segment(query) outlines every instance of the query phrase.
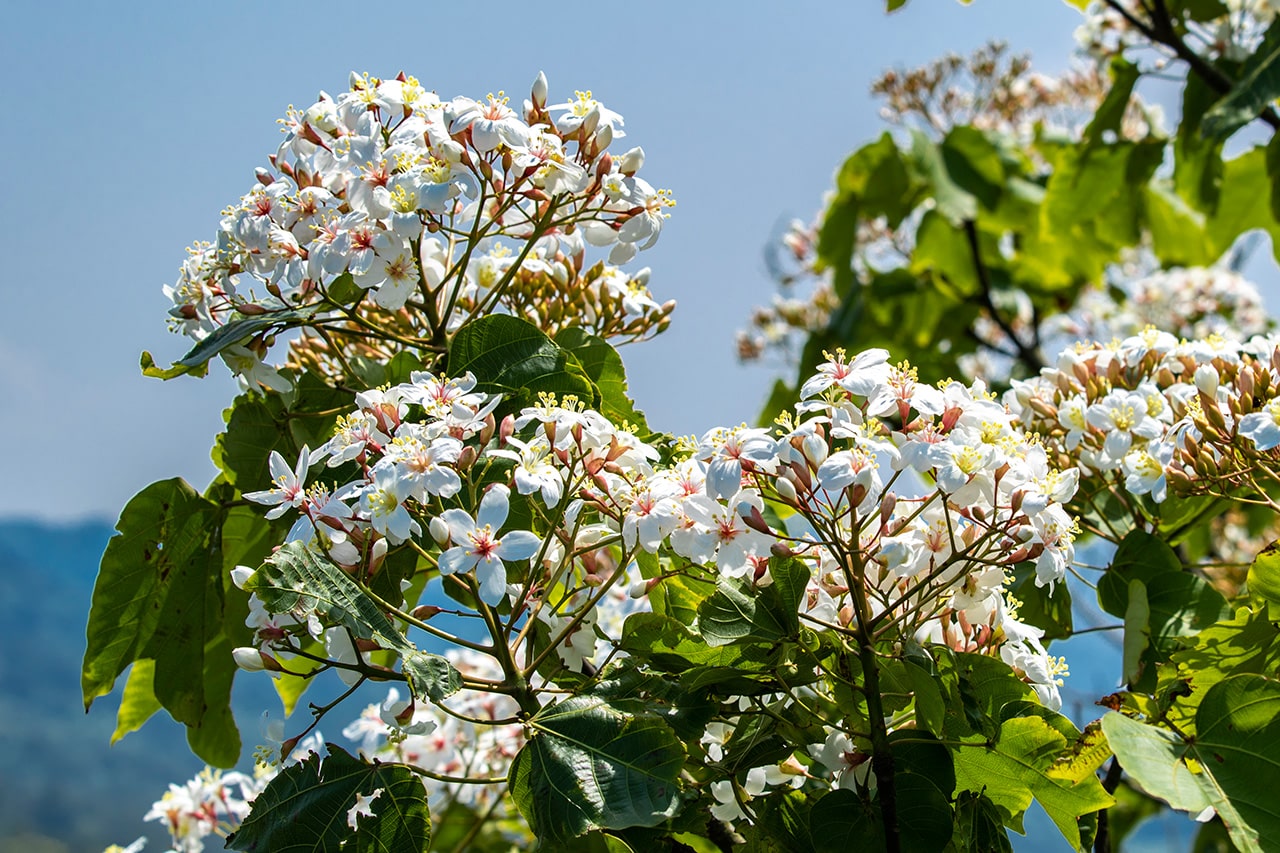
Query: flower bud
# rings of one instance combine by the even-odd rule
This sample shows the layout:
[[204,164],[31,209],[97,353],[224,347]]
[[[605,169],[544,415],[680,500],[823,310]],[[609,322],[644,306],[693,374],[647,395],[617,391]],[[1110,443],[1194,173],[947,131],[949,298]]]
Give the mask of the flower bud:
[[238,647],[233,649],[232,654],[236,665],[242,670],[250,672],[262,671],[267,668],[263,660],[264,654],[254,647]]
[[594,134],[599,124],[601,116],[599,104],[594,104],[583,119],[581,126],[581,131],[584,137],[589,137]]
[[794,503],[798,500],[798,495],[795,487],[787,477],[778,477],[774,482],[775,489],[781,499],[789,503]]
[[596,152],[602,152],[607,149],[613,140],[613,131],[611,125],[606,124],[601,126],[595,136],[594,145]]
[[435,516],[430,521],[428,525],[429,531],[436,543],[442,547],[446,545],[450,540],[450,536],[448,526],[440,516]]
[[548,82],[544,72],[540,71],[537,76],[531,88],[531,100],[535,108],[539,110],[545,109],[548,90]]
[[244,589],[245,584],[248,580],[256,571],[248,566],[238,565],[231,572],[231,578],[235,586],[240,589]]
[[441,607],[433,605],[420,605],[411,612],[413,617],[421,621],[428,621],[436,615],[443,611]]
[[1211,364],[1202,364],[1196,370],[1194,376],[1194,381],[1197,389],[1210,397],[1215,396],[1219,385],[1219,375],[1217,369]]
[[641,169],[645,160],[645,155],[642,147],[635,147],[624,153],[618,161],[618,167],[620,172],[627,175],[633,175]]
[[459,455],[459,457],[456,463],[456,468],[460,471],[464,471],[470,468],[474,464],[478,457],[476,449],[472,446],[466,446]]

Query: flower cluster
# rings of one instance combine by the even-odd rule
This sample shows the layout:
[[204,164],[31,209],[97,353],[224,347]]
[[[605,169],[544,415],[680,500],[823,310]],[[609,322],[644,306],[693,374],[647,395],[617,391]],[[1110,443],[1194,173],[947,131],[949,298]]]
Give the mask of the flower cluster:
[[[1223,12],[1210,20],[1198,21],[1175,19],[1179,28],[1184,28],[1194,43],[1205,45],[1209,56],[1236,62],[1244,60],[1258,48],[1268,27],[1280,11],[1280,5],[1274,0],[1227,0],[1218,6]],[[1150,46],[1143,29],[1154,30],[1150,9],[1138,0],[1121,0],[1118,7],[1096,0],[1083,10],[1085,20],[1075,31],[1074,36],[1079,49],[1093,57],[1101,64],[1129,49]]]
[[[582,321],[602,335],[637,341],[664,328],[673,305],[659,305],[648,292],[648,270],[629,275],[616,268],[658,240],[673,200],[638,176],[645,154],[638,147],[614,157],[608,149],[624,135],[623,118],[582,91],[565,103],[547,105],[547,82],[541,75],[519,113],[502,93],[477,100],[461,96],[445,102],[410,76],[382,79],[353,74],[349,91],[288,113],[282,123],[285,136],[268,169],[259,169],[254,187],[225,211],[215,241],[193,247],[175,285],[167,287],[174,327],[198,341],[237,319],[276,317],[283,323],[310,325],[297,360],[336,368],[339,355],[382,354],[387,341],[441,345],[444,336],[471,317],[502,310],[527,316],[548,331]],[[273,339],[263,332],[222,351],[225,362],[249,384],[287,389],[287,381],[261,362]],[[608,248],[608,263],[589,263],[588,247]]]
[[1028,382],[1016,382],[1005,398],[1026,428],[1040,434],[1057,464],[1078,466],[1082,474],[1133,496],[1149,495],[1158,504],[1172,492],[1181,495],[1227,495],[1243,489],[1268,503],[1267,490],[1278,482],[1275,451],[1280,444],[1280,337],[1258,335],[1245,342],[1216,335],[1189,342],[1151,328],[1111,345],[1082,344],[1061,353],[1056,364]]

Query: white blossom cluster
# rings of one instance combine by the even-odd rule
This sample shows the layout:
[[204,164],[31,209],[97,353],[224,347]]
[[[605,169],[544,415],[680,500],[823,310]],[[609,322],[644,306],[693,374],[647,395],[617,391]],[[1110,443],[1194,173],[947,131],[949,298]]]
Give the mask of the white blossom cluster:
[[1260,292],[1255,284],[1238,273],[1222,267],[1190,267],[1155,271],[1120,285],[1125,297],[1119,301],[1107,291],[1096,289],[1084,290],[1073,311],[1046,320],[1041,335],[1049,351],[1056,352],[1079,340],[1109,341],[1130,338],[1150,326],[1164,330],[1181,339],[1200,339],[1215,335],[1235,336],[1245,339],[1269,331],[1271,324]]
[[[334,98],[323,92],[317,102],[282,119],[285,140],[247,193],[225,211],[214,242],[196,244],[167,294],[174,326],[198,342],[233,320],[296,309],[314,310],[313,322],[349,318],[354,296],[364,292],[378,308],[393,312],[408,308],[428,326],[452,331],[468,318],[499,308],[505,287],[516,274],[538,274],[563,287],[578,276],[587,246],[608,248],[609,265],[624,264],[657,241],[673,200],[638,176],[645,154],[635,147],[614,158],[607,149],[624,134],[622,117],[582,91],[566,102],[547,106],[547,81],[540,75],[520,113],[501,92],[478,100],[461,96],[445,102],[410,76],[384,80],[352,74],[350,89]],[[662,312],[648,292],[648,270],[630,276],[608,265],[585,281],[597,305],[604,294],[619,302],[629,318]],[[223,358],[247,383],[287,389],[287,381],[261,360],[270,342],[260,337],[222,351]]]
[[1150,327],[1139,334],[1107,345],[1081,344],[1062,353],[1056,363],[1028,382],[1015,381],[1004,400],[1026,428],[1040,434],[1059,465],[1077,465],[1083,477],[1097,477],[1134,495],[1150,495],[1155,502],[1164,502],[1173,483],[1178,494],[1225,494],[1240,486],[1261,492],[1260,483],[1276,479],[1275,449],[1280,443],[1280,336],[1255,336],[1245,342],[1217,334],[1190,341]]
[[[1226,0],[1221,5],[1224,13],[1206,22],[1187,22],[1187,30],[1195,36],[1194,42],[1207,46],[1209,55],[1237,62],[1242,61],[1258,48],[1268,27],[1280,11],[1280,4],[1275,0]],[[1105,3],[1096,0],[1083,9],[1084,22],[1075,29],[1074,37],[1079,50],[1102,62],[1132,47],[1150,47],[1149,43],[1139,30],[1122,12]],[[1149,23],[1151,17],[1144,5],[1136,0],[1122,0],[1121,4],[1128,15],[1145,24]]]
[[[167,792],[155,803],[142,819],[160,823],[169,835],[170,847],[165,853],[203,853],[207,841],[214,841],[220,850],[225,836],[236,829],[248,814],[253,801],[282,768],[302,760],[310,754],[323,752],[323,741],[318,732],[299,742],[283,764],[269,765],[258,763],[252,775],[236,771],[226,772],[207,767],[183,785],[170,784]],[[103,853],[138,853],[144,849],[147,839],[143,837],[124,847],[115,844]]]

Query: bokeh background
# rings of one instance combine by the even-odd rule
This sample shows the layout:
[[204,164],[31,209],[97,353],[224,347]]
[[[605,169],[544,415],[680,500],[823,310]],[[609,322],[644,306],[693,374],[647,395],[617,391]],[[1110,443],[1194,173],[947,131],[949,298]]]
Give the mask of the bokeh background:
[[[658,245],[638,260],[652,267],[654,296],[679,302],[670,331],[653,342],[623,350],[634,397],[656,429],[684,434],[755,419],[777,366],[737,364],[733,334],[774,291],[764,252],[789,218],[811,219],[843,156],[885,129],[867,87],[882,69],[915,66],[949,51],[965,54],[994,38],[1033,55],[1035,69],[1052,75],[1068,67],[1078,14],[1060,0],[919,0],[888,17],[880,0],[845,2],[453,3],[80,2],[8,3],[0,36],[0,152],[4,178],[0,225],[0,438],[5,458],[0,520],[0,851],[96,852],[149,831],[140,818],[168,781],[182,781],[199,769],[174,725],[159,719],[109,750],[115,703],[104,699],[84,716],[77,674],[93,574],[118,509],[150,481],[180,475],[202,489],[214,473],[207,454],[236,386],[217,364],[208,378],[162,382],[140,376],[138,354],[148,348],[162,364],[182,356],[187,340],[166,332],[162,285],[172,281],[188,244],[213,237],[221,209],[245,191],[280,139],[275,121],[290,103],[306,107],[321,89],[342,91],[352,70],[390,77],[404,69],[445,98],[504,90],[518,104],[539,70],[546,71],[553,103],[583,88],[627,118],[622,146],[643,145],[649,182],[672,190],[678,203]],[[1092,699],[1110,690],[1115,678],[1085,665],[1100,634],[1060,648],[1075,660],[1067,711],[1090,720]],[[255,741],[256,710],[272,700],[268,685],[237,686],[248,750]],[[1169,821],[1144,829],[1136,849],[1161,850],[1184,829]],[[1052,828],[1020,849],[1059,849]],[[151,831],[151,849],[164,849],[161,832]]]

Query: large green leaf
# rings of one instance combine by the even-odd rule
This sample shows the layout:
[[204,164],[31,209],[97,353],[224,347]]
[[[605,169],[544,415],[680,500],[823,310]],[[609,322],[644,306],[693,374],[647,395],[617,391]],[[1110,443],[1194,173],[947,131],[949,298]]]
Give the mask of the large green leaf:
[[852,850],[863,850],[874,853],[885,850],[884,826],[878,804],[863,800],[852,790],[840,788],[827,793],[811,807],[809,817],[809,833],[817,853],[839,853]]
[[1273,245],[1273,254],[1280,251],[1280,226],[1272,212],[1270,193],[1263,189],[1270,186],[1265,147],[1257,146],[1241,155],[1223,163],[1220,192],[1216,207],[1208,221],[1208,235],[1215,252],[1222,254],[1231,248],[1239,236],[1253,229],[1263,229],[1270,235]]
[[953,179],[940,147],[922,132],[912,130],[911,164],[921,176],[936,204],[935,208],[953,228],[968,220],[972,220],[977,216],[978,203],[973,194],[962,187]]
[[620,355],[608,342],[577,327],[562,330],[555,338],[555,343],[572,353],[599,391],[601,402],[599,411],[619,426],[629,424],[635,428],[642,439],[651,434],[644,415],[636,409],[629,395],[624,365]]
[[82,685],[86,706],[110,691],[116,679],[132,661],[146,657],[153,638],[160,635],[157,652],[168,646],[178,646],[178,657],[190,654],[198,661],[202,656],[204,634],[187,636],[193,619],[202,619],[205,581],[208,573],[207,557],[208,537],[217,508],[178,478],[151,484],[133,497],[122,511],[115,536],[108,542],[95,586],[87,631],[87,645],[82,672]]
[[1174,678],[1190,690],[1179,690],[1177,701],[1168,709],[1168,716],[1184,733],[1194,734],[1196,730],[1197,711],[1209,688],[1228,676],[1242,674],[1272,675],[1280,671],[1280,624],[1270,616],[1266,606],[1253,609],[1241,607],[1232,618],[1223,620],[1197,633],[1192,646],[1174,653],[1171,658],[1177,668]]
[[965,791],[957,797],[955,807],[955,849],[962,851],[988,851],[992,853],[1012,853],[1012,847],[998,809],[985,795],[971,791]]
[[954,750],[958,790],[985,794],[1000,811],[1006,824],[1021,831],[1021,817],[1033,799],[1039,802],[1073,848],[1082,849],[1078,818],[1111,806],[1115,802],[1092,773],[1077,780],[1072,775],[1053,771],[1056,761],[1068,751],[1067,739],[1044,719],[1037,716],[1007,718],[1001,725],[998,738],[994,744],[979,737],[965,738],[966,744]]
[[943,164],[950,179],[957,187],[973,196],[984,209],[992,210],[998,205],[1005,183],[1005,167],[997,149],[984,132],[970,126],[962,125],[950,130],[940,144],[939,148]]
[[1213,105],[1203,117],[1202,132],[1209,137],[1226,137],[1256,118],[1280,96],[1280,24],[1273,24],[1258,47],[1248,56],[1241,69],[1241,76],[1228,93]]
[[[351,851],[361,853],[412,853],[429,849],[431,829],[425,790],[418,776],[402,765],[363,762],[331,743],[323,762],[314,752],[303,761],[283,769],[254,800],[251,811],[237,831],[227,838],[227,849],[266,853],[333,853]],[[349,812],[361,802],[371,814],[359,814],[354,829],[350,823]]]
[[481,390],[513,397],[517,400],[533,401],[541,391],[561,396],[572,395],[591,407],[600,405],[599,393],[575,357],[530,322],[510,315],[489,315],[472,320],[459,329],[450,342],[447,363],[447,375],[460,376],[469,371],[475,376]]
[[1209,138],[1201,133],[1201,122],[1204,114],[1218,96],[1198,75],[1189,74],[1183,92],[1181,108],[1181,119],[1174,141],[1174,164],[1173,181],[1176,192],[1195,210],[1208,215],[1217,209],[1223,175],[1222,140]]
[[297,452],[282,445],[282,425],[272,408],[279,410],[278,400],[269,405],[256,395],[239,395],[232,407],[223,413],[228,427],[218,436],[213,454],[215,462],[221,469],[229,482],[244,492],[266,489],[270,486],[269,461],[271,451],[280,449],[290,468],[294,466]]
[[774,583],[761,587],[744,580],[727,580],[718,585],[716,592],[705,600],[698,609],[698,630],[709,646],[723,646],[746,638],[767,643],[795,637],[799,630],[798,606],[809,577],[808,568],[798,561],[773,558],[769,564]]
[[272,554],[245,584],[246,590],[257,594],[268,611],[278,613],[317,611],[327,622],[347,628],[358,638],[374,640],[383,648],[397,652],[401,656],[403,669],[414,695],[440,699],[451,695],[461,687],[461,674],[442,657],[419,651],[344,571],[297,542],[290,542]]
[[1248,590],[1251,595],[1280,605],[1280,542],[1273,542],[1267,546],[1258,554],[1250,568],[1247,576]]
[[1114,712],[1103,717],[1103,727],[1124,769],[1150,794],[1168,802],[1172,807],[1195,814],[1210,806],[1223,818],[1234,844],[1243,851],[1262,851],[1280,835],[1280,801],[1274,796],[1280,785],[1280,682],[1258,675],[1239,675],[1225,679],[1208,690],[1197,712],[1197,736],[1188,742],[1174,733],[1143,724]]
[[540,840],[562,841],[596,829],[621,829],[637,826],[655,826],[674,815],[681,801],[678,779],[686,758],[683,746],[667,724],[654,715],[624,713],[596,697],[578,696],[545,708],[528,721],[532,734],[513,761],[508,776],[512,798]]
[[1119,135],[1124,114],[1129,104],[1133,89],[1140,76],[1138,67],[1120,54],[1112,58],[1109,70],[1112,83],[1107,94],[1084,131],[1083,138],[1088,147],[1104,141],[1103,136],[1108,132]]
[[1121,542],[1106,573],[1098,582],[1098,600],[1103,610],[1115,616],[1123,618],[1128,605],[1128,593],[1130,581],[1139,580],[1148,584],[1156,575],[1181,572],[1182,564],[1176,553],[1159,537],[1135,528]]

